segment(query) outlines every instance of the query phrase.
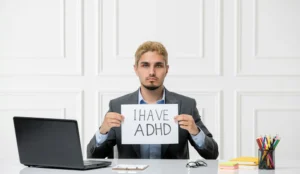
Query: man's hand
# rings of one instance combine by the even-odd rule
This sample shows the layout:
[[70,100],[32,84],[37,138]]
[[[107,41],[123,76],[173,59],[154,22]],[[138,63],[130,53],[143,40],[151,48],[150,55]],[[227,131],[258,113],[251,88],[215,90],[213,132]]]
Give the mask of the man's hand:
[[200,131],[195,123],[195,122],[192,116],[190,115],[184,114],[180,114],[182,115],[178,115],[174,117],[174,120],[178,122],[181,128],[186,130],[192,135],[197,135]]
[[104,120],[99,130],[101,134],[105,134],[113,127],[119,127],[121,126],[121,122],[124,121],[124,116],[118,113],[112,112],[108,112],[106,115]]

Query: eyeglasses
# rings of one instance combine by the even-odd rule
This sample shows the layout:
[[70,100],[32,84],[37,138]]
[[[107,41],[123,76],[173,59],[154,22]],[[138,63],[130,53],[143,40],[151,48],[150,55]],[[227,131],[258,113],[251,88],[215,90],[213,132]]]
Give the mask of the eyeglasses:
[[204,166],[205,168],[207,165],[207,163],[201,160],[196,160],[198,161],[192,161],[187,163],[186,166],[186,167],[191,168],[195,168]]

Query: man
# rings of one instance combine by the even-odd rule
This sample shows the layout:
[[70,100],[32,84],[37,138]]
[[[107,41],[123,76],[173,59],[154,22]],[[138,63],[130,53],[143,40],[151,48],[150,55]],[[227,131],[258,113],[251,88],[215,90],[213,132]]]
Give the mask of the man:
[[[168,54],[165,48],[161,43],[148,41],[139,46],[135,54],[135,62],[134,69],[136,74],[139,78],[141,85],[139,89],[134,92],[110,101],[109,106],[109,110],[105,117],[103,122],[99,129],[91,140],[87,147],[87,154],[88,158],[104,158],[109,156],[113,151],[113,146],[117,145],[119,158],[125,158],[176,159],[189,159],[188,140],[201,156],[206,159],[216,159],[219,153],[217,144],[214,140],[211,134],[202,122],[197,109],[195,100],[169,91],[164,87],[163,83],[169,69],[168,60]],[[149,145],[145,144],[139,145],[135,145],[121,144],[121,129],[120,127],[123,121],[126,121],[126,116],[121,115],[121,104],[178,104],[179,114],[174,119],[179,125],[179,144],[153,144]]]

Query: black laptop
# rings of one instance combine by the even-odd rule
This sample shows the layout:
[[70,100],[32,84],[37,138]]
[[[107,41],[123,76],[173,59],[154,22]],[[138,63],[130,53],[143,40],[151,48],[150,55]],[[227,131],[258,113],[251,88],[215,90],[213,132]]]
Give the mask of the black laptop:
[[40,118],[18,117],[13,117],[16,136],[20,162],[26,166],[43,167],[58,168],[77,169],[82,170],[105,167],[111,165],[111,161],[83,161],[78,128],[77,121],[73,120],[57,119]]

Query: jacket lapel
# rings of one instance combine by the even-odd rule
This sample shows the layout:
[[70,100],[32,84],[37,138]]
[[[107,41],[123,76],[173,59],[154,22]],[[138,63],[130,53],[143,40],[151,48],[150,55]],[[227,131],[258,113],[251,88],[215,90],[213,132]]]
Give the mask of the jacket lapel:
[[[171,92],[169,92],[166,88],[165,90],[165,103],[168,104],[178,104],[178,114],[180,114],[181,104],[180,100],[177,100]],[[161,150],[161,157],[163,158],[165,155],[166,151],[169,146],[169,144],[163,144]]]

